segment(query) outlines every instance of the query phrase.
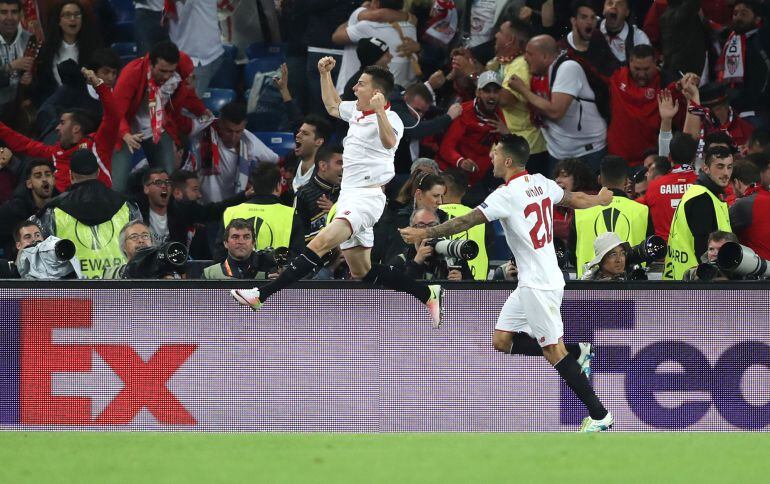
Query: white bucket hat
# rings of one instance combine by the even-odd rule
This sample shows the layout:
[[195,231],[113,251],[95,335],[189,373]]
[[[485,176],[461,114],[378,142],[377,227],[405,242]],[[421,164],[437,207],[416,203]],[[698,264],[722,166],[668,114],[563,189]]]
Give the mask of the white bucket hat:
[[628,252],[630,244],[621,240],[615,232],[607,232],[599,235],[597,237],[594,241],[594,248],[595,256],[585,267],[586,270],[599,264],[605,255],[618,246],[624,246]]

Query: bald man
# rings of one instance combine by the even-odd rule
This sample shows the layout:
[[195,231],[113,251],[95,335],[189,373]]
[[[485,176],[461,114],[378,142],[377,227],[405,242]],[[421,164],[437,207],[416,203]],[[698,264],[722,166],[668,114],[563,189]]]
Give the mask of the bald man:
[[546,129],[541,130],[546,140],[552,170],[560,160],[571,158],[579,159],[585,162],[594,172],[598,173],[601,160],[606,153],[606,138],[607,126],[594,101],[596,97],[580,64],[568,58],[560,50],[555,40],[547,35],[541,35],[532,38],[527,44],[524,55],[533,76],[528,85],[515,75],[510,78],[508,86],[513,90],[520,93],[532,107]]

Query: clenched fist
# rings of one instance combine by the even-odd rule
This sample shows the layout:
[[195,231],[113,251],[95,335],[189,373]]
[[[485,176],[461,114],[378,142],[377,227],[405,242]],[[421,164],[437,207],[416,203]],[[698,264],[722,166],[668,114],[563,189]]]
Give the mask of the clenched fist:
[[370,102],[370,105],[373,110],[378,112],[384,108],[387,102],[383,94],[377,91],[373,96]]
[[336,62],[334,58],[330,56],[327,56],[320,59],[318,63],[318,67],[319,73],[323,74],[325,73],[329,73],[335,68]]

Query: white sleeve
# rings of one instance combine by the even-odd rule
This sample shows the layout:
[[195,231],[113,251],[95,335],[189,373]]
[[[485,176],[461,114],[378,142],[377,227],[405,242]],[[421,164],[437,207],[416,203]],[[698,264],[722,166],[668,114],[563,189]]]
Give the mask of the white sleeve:
[[513,204],[508,200],[508,194],[504,187],[500,187],[489,195],[477,208],[481,211],[489,222],[496,220],[508,218],[511,214],[511,208]]
[[651,45],[649,38],[643,30],[635,26],[633,27],[634,41],[634,45]]
[[375,36],[371,27],[371,22],[366,21],[362,21],[352,25],[349,24],[346,30],[349,38],[352,43],[357,44],[361,39]]
[[554,204],[555,205],[561,202],[564,196],[564,191],[555,181],[545,178],[548,189],[549,196]]
[[359,7],[352,12],[348,20],[348,27],[353,26],[359,23],[359,18],[358,18],[360,13],[366,10],[366,8],[364,7]]
[[566,60],[558,67],[555,80],[551,91],[568,94],[576,98],[578,97],[583,87],[587,82],[585,74],[581,66],[576,61]]
[[398,115],[392,111],[388,111],[387,117],[396,135],[397,139],[397,145],[403,136],[404,130],[404,126],[402,121]]
[[280,157],[253,134],[249,132],[248,136],[245,131],[243,136],[247,136],[251,148],[250,153],[249,151],[250,160],[258,159],[260,161],[264,161],[274,163],[278,163]]
[[338,109],[340,114],[340,118],[344,121],[350,121],[353,117],[356,111],[357,111],[356,106],[356,101],[343,101],[339,104]]

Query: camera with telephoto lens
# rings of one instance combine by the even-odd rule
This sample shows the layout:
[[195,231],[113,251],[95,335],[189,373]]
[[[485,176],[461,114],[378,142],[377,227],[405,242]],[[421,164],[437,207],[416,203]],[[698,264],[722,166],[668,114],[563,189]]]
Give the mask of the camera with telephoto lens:
[[751,249],[735,242],[726,242],[719,250],[717,257],[717,266],[723,271],[734,278],[751,279],[770,279],[770,262],[762,258]]
[[144,247],[139,249],[131,260],[126,264],[126,268],[124,272],[124,278],[129,279],[158,279],[166,276],[183,274],[185,271],[185,266],[188,256],[187,248],[182,244],[178,242],[169,242],[155,247]]
[[639,244],[630,248],[627,253],[626,266],[628,274],[627,280],[647,280],[646,269],[642,264],[649,264],[653,262],[661,260],[665,257],[667,248],[665,240],[661,237],[656,235],[652,235]]
[[50,236],[44,240],[33,243],[20,251],[17,257],[17,268],[21,277],[27,279],[55,279],[78,278],[79,264],[76,270],[72,262],[76,252],[76,245],[68,239],[60,239],[54,236]]
[[435,238],[426,241],[426,245],[433,247],[436,254],[440,255],[447,259],[462,260],[470,260],[476,257],[479,251],[478,245],[474,240]]

